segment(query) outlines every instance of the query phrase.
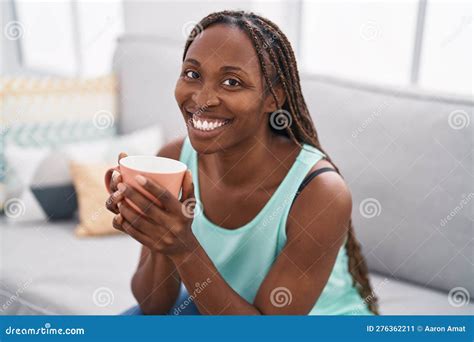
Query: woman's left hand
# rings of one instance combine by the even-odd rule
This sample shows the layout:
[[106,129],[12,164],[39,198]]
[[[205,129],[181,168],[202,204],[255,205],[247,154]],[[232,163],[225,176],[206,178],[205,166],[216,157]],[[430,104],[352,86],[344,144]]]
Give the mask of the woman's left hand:
[[191,172],[186,171],[182,187],[182,196],[179,200],[163,187],[150,179],[142,176],[136,176],[137,182],[160,202],[161,206],[156,204],[131,186],[121,183],[118,186],[120,192],[137,206],[146,215],[141,215],[124,200],[119,203],[119,214],[114,217],[113,224],[115,228],[123,231],[151,250],[165,254],[169,256],[194,251],[198,243],[191,229],[196,202]]

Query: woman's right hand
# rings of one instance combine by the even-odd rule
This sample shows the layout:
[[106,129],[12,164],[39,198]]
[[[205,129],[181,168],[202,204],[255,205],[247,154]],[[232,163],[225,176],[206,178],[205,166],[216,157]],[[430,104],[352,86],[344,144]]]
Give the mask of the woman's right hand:
[[[106,202],[106,208],[114,214],[118,214],[119,212],[117,205],[123,198],[123,194],[118,190],[117,186],[122,180],[122,176],[118,170],[114,170],[111,174],[110,186],[108,190],[109,190],[110,195]],[[118,157],[118,161],[127,156],[127,154],[122,152]]]

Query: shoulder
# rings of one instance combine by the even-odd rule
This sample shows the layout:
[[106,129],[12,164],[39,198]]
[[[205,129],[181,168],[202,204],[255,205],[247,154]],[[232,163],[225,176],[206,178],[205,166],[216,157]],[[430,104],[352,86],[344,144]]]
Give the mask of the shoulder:
[[164,145],[157,153],[157,156],[164,157],[172,159],[179,160],[181,152],[181,151],[185,137],[181,137],[173,140]]
[[[311,180],[296,199],[291,209],[287,226],[287,236],[289,241],[299,235],[303,230],[313,236],[316,236],[330,243],[336,242],[347,231],[352,209],[352,197],[349,189],[344,179],[336,172],[323,172]],[[317,170],[324,167],[335,167],[324,158],[314,165],[310,172]]]

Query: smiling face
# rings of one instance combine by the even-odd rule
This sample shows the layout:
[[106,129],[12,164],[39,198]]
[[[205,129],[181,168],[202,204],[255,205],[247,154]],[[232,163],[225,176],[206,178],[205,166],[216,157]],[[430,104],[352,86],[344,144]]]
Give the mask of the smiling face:
[[182,66],[182,71],[177,83],[175,91],[175,97],[187,124],[188,134],[194,148],[201,153],[211,153],[237,145],[251,137],[272,133],[268,125],[268,114],[276,109],[273,99],[270,95],[264,96],[264,79],[261,72],[257,54],[250,39],[245,32],[235,26],[220,24],[216,24],[205,29],[198,38],[193,41],[188,50]]

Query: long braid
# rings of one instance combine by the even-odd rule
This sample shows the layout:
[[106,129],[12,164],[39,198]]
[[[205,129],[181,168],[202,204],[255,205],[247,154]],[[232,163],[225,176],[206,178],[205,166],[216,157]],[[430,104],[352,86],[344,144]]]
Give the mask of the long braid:
[[[340,175],[339,169],[321,146],[316,129],[308,109],[302,93],[299,74],[295,56],[290,43],[278,26],[269,20],[252,13],[247,13],[243,11],[223,11],[210,14],[201,20],[192,30],[186,43],[183,56],[184,61],[189,47],[193,41],[203,30],[212,25],[220,23],[237,26],[248,34],[256,51],[267,88],[274,100],[278,104],[274,83],[281,85],[285,93],[286,99],[281,109],[289,113],[290,117],[290,124],[285,127],[285,131],[277,130],[270,126],[276,133],[286,135],[300,146],[305,142],[317,148],[326,155],[326,160],[330,162]],[[352,219],[349,219],[347,240],[345,246],[348,257],[348,268],[353,280],[353,284],[372,312],[378,314],[377,298],[372,289],[368,276],[368,269],[358,241],[355,236]],[[273,68],[276,73],[276,77],[272,79],[269,69]],[[265,52],[267,52],[271,65],[267,68]]]

